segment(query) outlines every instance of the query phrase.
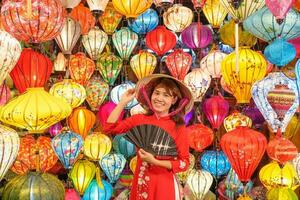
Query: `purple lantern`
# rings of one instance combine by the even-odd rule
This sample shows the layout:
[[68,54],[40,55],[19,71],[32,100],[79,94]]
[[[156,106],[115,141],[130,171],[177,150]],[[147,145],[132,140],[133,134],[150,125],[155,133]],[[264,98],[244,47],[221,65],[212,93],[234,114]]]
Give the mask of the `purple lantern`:
[[265,120],[263,116],[259,110],[255,105],[256,104],[250,104],[250,105],[244,108],[243,111],[244,114],[251,118],[252,121],[255,126],[262,124]]
[[194,115],[194,111],[192,110],[184,116],[184,120],[186,127],[188,125],[190,121],[193,117]]
[[[97,117],[99,121],[101,124],[102,125],[106,122],[108,117],[109,117],[110,114],[116,106],[116,104],[111,101],[109,101],[101,105],[97,114]],[[118,121],[122,120],[122,119],[124,115],[124,111],[122,111],[122,112],[118,120]]]
[[60,122],[59,122],[55,124],[50,127],[49,132],[51,136],[51,137],[55,137],[56,135],[60,133],[63,127]]

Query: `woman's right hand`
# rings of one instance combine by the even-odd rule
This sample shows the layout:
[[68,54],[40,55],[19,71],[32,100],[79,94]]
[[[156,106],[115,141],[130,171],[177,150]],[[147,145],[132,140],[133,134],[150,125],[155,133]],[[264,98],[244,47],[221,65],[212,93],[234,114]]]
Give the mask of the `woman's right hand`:
[[122,105],[127,105],[128,103],[134,99],[136,94],[135,89],[130,89],[128,90],[121,96],[120,103],[124,104]]

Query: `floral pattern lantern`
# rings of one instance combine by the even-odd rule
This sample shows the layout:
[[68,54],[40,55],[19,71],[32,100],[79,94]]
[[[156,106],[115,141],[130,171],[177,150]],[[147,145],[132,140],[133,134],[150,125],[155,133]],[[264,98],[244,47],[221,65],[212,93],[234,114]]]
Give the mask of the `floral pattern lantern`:
[[125,156],[125,158],[128,158],[134,155],[135,155],[136,152],[135,145],[131,143],[122,136],[124,135],[116,135],[113,141],[113,148],[116,152],[121,154]]
[[[129,81],[126,82],[117,86],[112,89],[110,95],[110,99],[111,99],[113,103],[118,104],[122,95],[129,89],[131,89],[135,88],[135,84]],[[130,109],[134,106],[138,104],[138,103],[135,97],[133,100],[128,103],[125,107],[125,109]]]
[[23,49],[23,50],[19,59],[16,65],[10,73],[10,75],[13,81],[15,86],[21,94],[22,93],[27,89],[25,88],[34,87],[43,87],[48,80],[51,74],[53,66],[52,63],[48,57],[35,51],[31,49]]
[[103,185],[104,186],[100,187],[98,181],[95,179],[93,179],[86,190],[83,196],[82,200],[92,200],[96,199],[101,200],[110,200],[112,196],[113,192],[113,188],[111,184],[104,180],[101,180],[101,182]]
[[157,12],[154,10],[150,8],[147,10],[132,21],[130,19],[128,22],[128,27],[133,31],[140,35],[148,33],[150,31],[151,31],[156,28],[159,22],[159,18]]
[[221,78],[221,64],[223,60],[226,56],[227,55],[219,50],[212,49],[205,57],[201,59],[200,63],[200,67],[205,73],[210,75],[213,78]]
[[83,140],[81,136],[73,132],[68,130],[64,130],[64,131],[53,138],[51,144],[52,148],[56,154],[63,165],[65,169],[71,169],[75,162],[80,152],[83,145]]
[[184,49],[175,49],[173,53],[169,54],[166,58],[166,64],[172,76],[180,80],[183,80],[189,70],[192,63],[192,56],[188,53],[186,53],[182,50]]
[[180,183],[184,185],[186,182],[187,178],[189,174],[193,169],[195,165],[195,159],[194,155],[190,153],[189,156],[189,166],[187,170],[182,172],[176,173],[176,176],[180,182]]
[[121,154],[113,153],[114,154],[109,154],[103,157],[99,163],[102,169],[106,175],[109,179],[111,183],[115,183],[118,180],[121,173],[124,168],[126,161],[125,157]]
[[189,136],[189,143],[190,147],[199,152],[202,152],[204,149],[212,144],[214,138],[213,131],[209,128],[201,124],[193,124],[195,125],[188,126],[189,133],[188,138]]
[[130,65],[135,74],[138,79],[140,79],[144,77],[152,74],[156,67],[157,61],[156,57],[152,54],[146,51],[140,51],[140,52],[132,57],[130,61]]
[[30,0],[31,3],[28,9],[28,4],[27,0],[22,0],[18,1],[13,1],[15,2],[7,1],[3,2],[1,9],[1,21],[3,26],[5,30],[15,37],[16,39],[24,41],[24,42],[37,43],[43,42],[51,40],[58,34],[59,34],[64,24],[65,19],[65,15],[64,8],[60,0]]
[[205,16],[208,21],[212,26],[212,28],[216,29],[219,28],[222,23],[228,12],[225,8],[221,5],[220,0],[206,0],[205,4],[202,9]]
[[93,76],[88,82],[85,87],[86,88],[87,96],[86,100],[93,111],[98,110],[99,107],[103,102],[107,96],[109,92],[109,85],[98,78],[94,77]]
[[252,120],[247,116],[242,114],[242,113],[236,111],[231,114],[232,115],[227,116],[224,120],[224,126],[226,131],[228,132],[234,130],[236,127],[241,126],[248,126],[250,129],[252,125]]
[[122,18],[122,15],[116,11],[117,10],[113,7],[113,3],[109,1],[104,12],[101,16],[100,15],[99,21],[103,29],[108,35],[112,35],[119,24]]
[[83,35],[88,33],[90,29],[94,27],[95,25],[95,19],[90,10],[87,8],[81,3],[79,5],[74,8],[70,14],[70,18],[71,17],[75,20],[79,22],[81,26],[81,30]]
[[51,137],[54,137],[61,132],[63,127],[62,126],[61,122],[59,122],[53,125],[49,128],[49,133]]
[[135,18],[144,12],[151,6],[152,2],[153,1],[145,0],[133,0],[128,2],[127,0],[112,0],[113,5],[117,12],[121,13],[121,14],[126,16],[126,18]]

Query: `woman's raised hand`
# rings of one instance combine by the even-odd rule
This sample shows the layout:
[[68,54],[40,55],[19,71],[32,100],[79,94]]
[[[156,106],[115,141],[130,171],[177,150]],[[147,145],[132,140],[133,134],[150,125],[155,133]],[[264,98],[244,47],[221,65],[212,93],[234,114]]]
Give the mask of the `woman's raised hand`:
[[136,94],[135,89],[130,89],[128,90],[121,96],[120,103],[124,104],[122,105],[127,105],[129,102],[133,100]]

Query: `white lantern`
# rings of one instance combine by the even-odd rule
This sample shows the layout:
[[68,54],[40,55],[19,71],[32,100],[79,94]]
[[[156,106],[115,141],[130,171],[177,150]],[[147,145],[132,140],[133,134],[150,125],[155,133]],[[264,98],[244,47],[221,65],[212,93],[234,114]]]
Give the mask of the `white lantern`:
[[102,12],[104,12],[109,0],[87,0],[88,5],[91,11]]
[[208,74],[213,78],[220,78],[221,76],[221,64],[223,60],[227,54],[223,53],[219,50],[212,50],[210,53],[203,58],[202,59],[200,63],[200,68],[203,69],[204,72]]
[[60,0],[65,8],[68,9],[72,9],[78,5],[81,1],[82,0]]

